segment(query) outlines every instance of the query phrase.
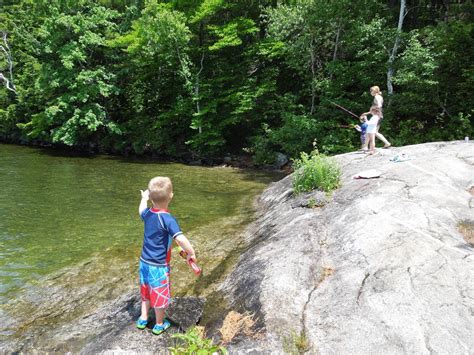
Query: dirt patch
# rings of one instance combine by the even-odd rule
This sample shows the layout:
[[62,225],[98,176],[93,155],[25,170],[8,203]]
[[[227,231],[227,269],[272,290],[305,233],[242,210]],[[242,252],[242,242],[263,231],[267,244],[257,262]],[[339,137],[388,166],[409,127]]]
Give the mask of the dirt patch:
[[322,271],[319,281],[318,279],[318,286],[322,283],[328,278],[334,274],[335,271],[336,270],[330,267],[324,267],[323,266]]
[[458,224],[458,229],[461,234],[462,234],[465,241],[472,246],[474,246],[474,222],[472,221],[463,221]]
[[261,334],[253,329],[256,322],[253,315],[248,313],[242,314],[235,311],[230,311],[225,318],[222,327],[218,330],[221,334],[222,338],[222,343],[227,344],[231,342],[237,335],[242,334],[249,337],[256,338],[261,338]]

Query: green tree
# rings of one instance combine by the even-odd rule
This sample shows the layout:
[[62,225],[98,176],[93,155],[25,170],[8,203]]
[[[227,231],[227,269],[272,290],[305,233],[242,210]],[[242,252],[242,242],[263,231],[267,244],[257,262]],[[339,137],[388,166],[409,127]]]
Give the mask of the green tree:
[[112,47],[119,48],[125,52],[124,60],[120,65],[120,81],[124,84],[123,95],[127,104],[122,103],[123,115],[128,117],[124,118],[124,130],[131,141],[134,152],[141,153],[147,149],[160,152],[167,155],[177,155],[183,148],[189,121],[192,102],[190,95],[192,88],[191,76],[192,66],[189,56],[189,43],[191,34],[186,22],[184,14],[173,9],[171,5],[152,0],[146,2],[140,14],[132,24],[130,30],[109,42]]
[[118,92],[114,84],[114,75],[109,72],[104,62],[106,47],[106,40],[114,26],[113,20],[117,17],[117,12],[101,7],[86,3],[64,8],[53,6],[47,18],[39,29],[38,42],[41,46],[38,50],[38,58],[41,63],[40,74],[35,84],[35,90],[42,93],[44,108],[40,111],[31,115],[31,119],[26,123],[19,125],[32,137],[36,137],[46,141],[58,142],[68,145],[84,145],[90,143],[97,144],[103,134],[120,134],[120,129],[107,115],[106,100]]
[[[33,84],[39,76],[41,65],[37,56],[40,45],[36,38],[38,31],[38,26],[44,21],[45,13],[37,10],[38,4],[36,3],[14,1],[10,4],[5,4],[4,11],[0,13],[0,31],[8,34],[8,43],[11,51],[12,67],[16,93],[6,90],[0,89],[0,138],[9,141],[18,141],[24,138],[17,124],[26,122],[32,113],[42,108],[41,94],[36,91]],[[3,55],[0,55],[3,59],[1,67],[7,70],[8,64],[4,59]]]

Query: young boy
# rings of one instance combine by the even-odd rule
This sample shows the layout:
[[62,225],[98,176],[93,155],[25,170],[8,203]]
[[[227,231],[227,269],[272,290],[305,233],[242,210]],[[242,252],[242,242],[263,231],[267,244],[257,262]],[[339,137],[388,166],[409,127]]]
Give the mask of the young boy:
[[360,118],[361,125],[356,125],[354,126],[357,131],[360,132],[361,148],[362,151],[367,150],[366,145],[366,133],[368,125],[367,122],[367,118],[365,115],[361,115]]
[[[191,260],[196,261],[195,252],[189,241],[183,234],[176,220],[168,211],[168,206],[173,196],[173,190],[171,180],[167,177],[155,177],[149,181],[148,190],[141,191],[142,198],[139,207],[139,214],[144,223],[144,238],[140,261],[140,288],[142,301],[141,306],[141,315],[136,324],[137,328],[144,330],[148,322],[148,314],[150,307],[154,308],[157,322],[151,331],[157,335],[165,331],[170,325],[169,321],[165,319],[165,311],[170,302],[170,282],[169,278],[170,268],[171,247],[173,239],[184,249],[187,254],[188,263]],[[148,209],[147,202],[150,198],[154,207]]]

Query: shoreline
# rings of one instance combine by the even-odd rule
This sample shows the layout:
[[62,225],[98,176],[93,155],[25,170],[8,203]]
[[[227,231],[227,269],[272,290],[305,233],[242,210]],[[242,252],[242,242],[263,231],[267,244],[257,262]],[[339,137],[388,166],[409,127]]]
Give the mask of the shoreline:
[[117,159],[121,159],[154,163],[177,163],[191,166],[212,167],[227,167],[236,169],[253,170],[268,172],[279,172],[287,175],[292,172],[289,162],[280,167],[273,165],[258,165],[254,163],[251,155],[247,154],[225,154],[224,156],[210,157],[193,157],[184,155],[181,157],[176,157],[161,155],[155,152],[149,151],[141,155],[132,153],[129,149],[122,152],[110,150],[101,150],[93,146],[89,147],[71,147],[58,144],[42,142],[30,142],[7,140],[0,138],[0,144],[29,147],[33,148],[42,149],[48,152],[53,156],[74,157],[84,157],[109,156]]

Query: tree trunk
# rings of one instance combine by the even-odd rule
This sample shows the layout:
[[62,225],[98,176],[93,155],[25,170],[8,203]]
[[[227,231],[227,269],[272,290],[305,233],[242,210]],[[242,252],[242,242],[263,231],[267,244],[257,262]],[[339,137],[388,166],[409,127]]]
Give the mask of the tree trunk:
[[341,30],[341,25],[339,25],[337,29],[335,41],[333,56],[333,60],[334,62],[337,58],[337,54],[339,43],[340,34]]
[[[199,116],[200,112],[200,75],[203,69],[204,55],[204,50],[202,49],[204,40],[204,25],[202,21],[201,21],[199,25],[199,48],[201,49],[202,53],[201,59],[200,62],[200,68],[196,76],[196,82],[195,87],[194,98],[196,101],[196,112]],[[198,133],[202,135],[202,125],[200,124],[198,128]]]
[[315,84],[316,68],[315,70],[316,60],[314,50],[314,41],[313,36],[311,36],[310,47],[311,67],[311,71],[312,75],[311,80],[311,107],[310,112],[311,116],[314,112],[315,106],[315,99],[316,91]]
[[393,77],[394,71],[393,67],[394,63],[397,53],[400,42],[400,37],[402,32],[403,22],[406,15],[406,0],[401,0],[399,18],[396,35],[395,42],[389,57],[388,63],[387,78],[387,87],[388,95],[393,95]]
[[447,23],[449,20],[449,13],[450,1],[448,0],[443,0],[444,8],[445,8],[444,15],[444,21]]
[[9,77],[7,78],[4,74],[0,72],[0,82],[4,81],[7,89],[17,94],[15,86],[13,82],[13,62],[11,54],[11,51],[8,45],[7,37],[7,33],[5,32],[1,32],[3,41],[3,44],[0,44],[0,50],[3,52],[8,65]]
[[[337,54],[339,43],[340,34],[341,30],[341,24],[339,24],[337,28],[336,36],[334,46],[333,58],[332,59],[334,62],[337,58]],[[329,79],[332,80],[333,78],[333,72],[331,72],[330,75]]]
[[[203,51],[202,54],[200,64],[200,69],[197,74],[196,76],[195,91],[194,93],[196,102],[196,112],[199,116],[200,112],[200,101],[199,97],[200,81],[200,75],[203,69],[204,53]],[[200,134],[202,134],[202,128],[201,124],[198,128],[199,135]]]

